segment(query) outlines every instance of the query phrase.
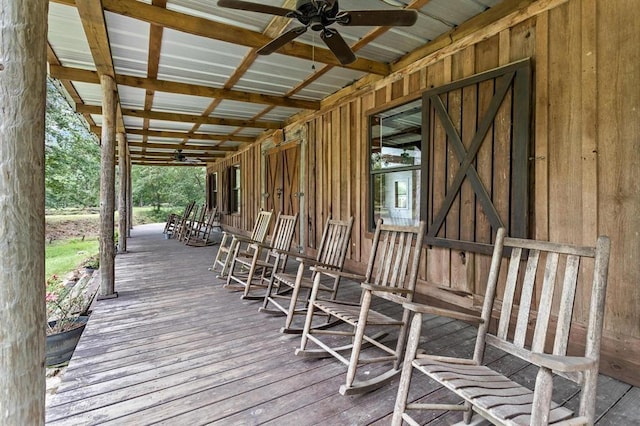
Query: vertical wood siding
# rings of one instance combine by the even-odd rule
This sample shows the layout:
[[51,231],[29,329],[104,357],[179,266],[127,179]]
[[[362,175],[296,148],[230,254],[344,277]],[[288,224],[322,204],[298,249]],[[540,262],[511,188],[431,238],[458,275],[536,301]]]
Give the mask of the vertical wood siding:
[[[617,351],[619,358],[640,359],[640,195],[640,93],[637,82],[640,78],[640,33],[637,29],[640,13],[635,0],[571,0],[556,8],[538,15],[434,62],[426,59],[422,68],[396,74],[365,89],[350,93],[332,105],[292,125],[306,127],[303,186],[305,201],[301,219],[306,221],[306,247],[315,248],[328,215],[340,220],[355,216],[351,247],[346,265],[350,269],[362,268],[370,251],[371,235],[367,230],[368,189],[367,112],[395,100],[528,57],[533,59],[533,105],[530,237],[560,242],[593,244],[598,234],[610,235],[612,246],[603,351]],[[434,247],[425,249],[417,291],[462,306],[471,307],[483,293],[489,264],[488,256]],[[210,167],[210,171],[221,170],[239,160],[242,168],[243,188],[241,217],[225,218],[225,225],[248,230],[260,206],[260,147],[253,147],[244,152]],[[462,92],[453,102],[486,106],[494,92],[490,82],[473,93]],[[477,159],[477,172],[481,176],[491,176],[492,158],[487,149]],[[578,322],[585,321],[590,293],[578,294],[575,316]],[[494,233],[481,211],[476,211],[474,233]],[[474,128],[473,118],[460,117],[462,128]],[[462,224],[459,230],[461,237],[473,231],[472,227]],[[460,203],[474,195],[468,191],[461,194]],[[434,159],[433,168],[445,163]],[[623,369],[635,368],[630,365],[616,366]]]

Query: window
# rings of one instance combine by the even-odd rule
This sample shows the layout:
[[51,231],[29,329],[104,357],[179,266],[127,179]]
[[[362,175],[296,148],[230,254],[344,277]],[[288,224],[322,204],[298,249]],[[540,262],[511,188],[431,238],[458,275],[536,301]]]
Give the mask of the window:
[[498,227],[506,227],[510,236],[526,238],[528,233],[531,71],[529,60],[524,60],[424,92],[422,98],[389,107],[382,111],[373,111],[369,116],[370,153],[370,229],[381,216],[386,223],[408,224],[423,220],[428,224],[424,242],[430,245],[481,252],[490,252],[492,240]]
[[230,189],[229,194],[230,198],[229,201],[230,213],[240,213],[240,183],[241,178],[239,165],[232,165],[229,171],[230,177],[229,181]]
[[370,124],[370,171],[372,184],[370,197],[372,204],[371,220],[372,226],[381,216],[385,223],[402,224],[414,224],[419,220],[421,164],[421,132],[422,104],[420,98],[411,102],[377,113],[372,114],[369,118]]
[[207,202],[209,209],[218,208],[218,173],[212,173],[208,175],[208,187],[209,189],[208,194],[208,198]]

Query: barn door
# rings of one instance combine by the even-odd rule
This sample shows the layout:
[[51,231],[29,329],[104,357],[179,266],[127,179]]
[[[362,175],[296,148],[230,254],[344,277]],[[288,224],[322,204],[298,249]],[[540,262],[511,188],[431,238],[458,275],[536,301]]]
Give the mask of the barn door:
[[[300,167],[300,145],[297,143],[289,143],[269,150],[266,154],[265,179],[265,208],[269,210],[273,209],[275,213],[281,212],[282,214],[291,215],[299,214],[300,208],[300,177],[299,173]],[[294,245],[298,244],[299,234],[294,239]]]
[[487,72],[425,92],[423,96],[424,107],[423,150],[428,156],[426,172],[423,177],[425,186],[430,190],[429,196],[423,198],[423,217],[427,219],[428,229],[425,240],[431,245],[465,250],[490,252],[492,237],[499,227],[506,227],[511,237],[526,237],[528,228],[528,192],[530,124],[530,72],[529,61],[523,61]]

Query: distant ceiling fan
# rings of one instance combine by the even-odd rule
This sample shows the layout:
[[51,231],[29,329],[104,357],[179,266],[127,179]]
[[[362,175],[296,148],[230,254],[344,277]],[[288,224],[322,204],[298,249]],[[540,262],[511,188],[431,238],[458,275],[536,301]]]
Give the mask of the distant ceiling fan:
[[182,149],[176,149],[174,153],[173,158],[175,162],[186,163],[198,163],[201,161],[198,159],[192,159],[188,158],[185,154],[182,153]]
[[308,28],[320,32],[320,37],[342,64],[348,64],[356,61],[356,56],[337,30],[328,27],[334,23],[345,26],[411,26],[417,21],[417,12],[413,10],[374,10],[340,11],[338,0],[296,0],[296,10],[238,0],[219,0],[218,5],[222,7],[269,14],[297,19],[302,25],[286,32],[259,49],[257,53],[264,55],[271,54],[289,42],[306,32]]

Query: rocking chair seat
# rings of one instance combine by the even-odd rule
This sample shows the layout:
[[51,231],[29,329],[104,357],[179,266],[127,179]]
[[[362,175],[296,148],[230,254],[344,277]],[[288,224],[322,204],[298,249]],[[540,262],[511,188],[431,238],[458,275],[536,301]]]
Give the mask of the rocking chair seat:
[[[342,301],[316,300],[315,307],[320,309],[330,315],[336,317],[345,322],[355,326],[357,325],[361,309],[360,304],[352,304]],[[402,325],[403,322],[373,310],[370,310],[368,314],[367,321],[367,325]]]
[[[483,365],[466,365],[453,362],[444,362],[427,358],[421,359],[416,359],[412,363],[415,368],[433,378],[475,406],[477,411],[483,411],[485,415],[491,418],[509,418],[512,425],[529,425],[533,401],[533,391],[511,380]],[[572,417],[574,413],[570,410],[552,402],[549,414],[549,423],[555,423]]]
[[[296,275],[287,273],[279,273],[275,275],[275,279],[281,282],[290,287],[294,287],[296,283]],[[299,284],[301,288],[310,289],[313,287],[313,280],[311,277],[303,276],[300,280]],[[332,291],[332,288],[321,283],[320,288],[321,291]]]

